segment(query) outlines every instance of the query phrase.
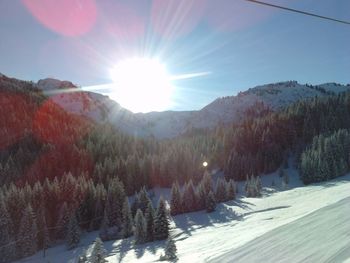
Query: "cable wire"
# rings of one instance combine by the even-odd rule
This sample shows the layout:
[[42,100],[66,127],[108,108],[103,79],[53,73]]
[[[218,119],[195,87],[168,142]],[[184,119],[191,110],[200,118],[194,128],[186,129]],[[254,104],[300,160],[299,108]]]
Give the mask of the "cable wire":
[[292,12],[310,16],[318,18],[327,20],[344,24],[349,25],[350,25],[350,23],[349,21],[341,20],[334,18],[329,17],[316,14],[304,11],[286,7],[269,3],[264,2],[255,0],[244,0],[244,1],[258,4],[267,6],[284,10]]

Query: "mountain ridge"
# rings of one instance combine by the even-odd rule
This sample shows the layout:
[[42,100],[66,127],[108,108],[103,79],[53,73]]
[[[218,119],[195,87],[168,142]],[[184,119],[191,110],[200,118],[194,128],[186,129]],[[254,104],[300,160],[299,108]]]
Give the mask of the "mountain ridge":
[[[261,105],[272,111],[276,111],[300,100],[310,99],[316,97],[333,95],[350,90],[350,84],[345,85],[336,83],[326,83],[317,85],[301,84],[296,81],[288,81],[259,85],[244,91],[239,92],[237,95],[227,96],[217,98],[210,103],[199,110],[179,111],[171,111],[140,113],[134,113],[124,108],[117,102],[104,95],[95,92],[85,91],[78,86],[69,81],[47,78],[39,81],[33,85],[41,90],[48,97],[64,109],[69,112],[87,117],[98,123],[103,123],[107,122],[112,124],[117,128],[126,133],[137,136],[144,137],[150,136],[161,139],[172,138],[186,133],[194,129],[211,129],[221,125],[227,125],[241,121],[249,110],[258,110],[256,105]],[[7,78],[4,74],[3,77]]]
[[[96,121],[101,122],[101,114],[105,117],[102,121],[106,121],[111,123],[116,127],[126,133],[142,137],[153,136],[160,139],[176,137],[194,129],[208,129],[213,128],[220,124],[228,124],[237,122],[243,119],[247,110],[255,106],[260,103],[274,111],[279,110],[297,101],[312,98],[318,96],[327,96],[350,90],[350,86],[336,83],[326,83],[318,85],[301,84],[296,81],[286,81],[255,86],[245,91],[240,92],[235,96],[228,96],[215,99],[210,103],[199,110],[187,111],[171,111],[140,113],[134,113],[122,107],[116,102],[108,97],[93,92],[81,91],[90,95],[90,97],[95,104],[106,106],[103,114],[94,113],[81,111],[80,114],[86,115]],[[56,88],[61,88],[64,83],[72,83],[68,81],[57,81],[52,81],[56,86]],[[72,108],[67,105],[61,103],[64,108]],[[43,83],[43,80],[39,80],[38,86]],[[79,101],[78,97],[75,101]]]

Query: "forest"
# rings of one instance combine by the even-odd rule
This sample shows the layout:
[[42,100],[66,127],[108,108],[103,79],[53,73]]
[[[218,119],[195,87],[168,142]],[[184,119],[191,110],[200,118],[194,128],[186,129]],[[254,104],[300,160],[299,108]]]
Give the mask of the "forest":
[[[323,181],[342,175],[349,171],[350,123],[350,93],[344,93],[300,101],[275,113],[260,103],[246,112],[243,121],[227,126],[219,126],[210,130],[192,131],[173,139],[158,140],[152,137],[140,138],[125,134],[109,124],[97,124],[86,118],[66,112],[37,89],[33,83],[0,77],[0,143],[0,262],[6,262],[33,254],[37,251],[65,241],[69,250],[78,245],[81,232],[99,230],[101,240],[125,238],[134,235],[136,244],[168,237],[170,216],[197,210],[214,211],[216,203],[235,199],[236,191],[235,182],[248,178],[245,189],[248,196],[259,196],[261,188],[260,176],[286,166],[290,157],[294,157],[295,165],[299,170],[301,180],[306,184]],[[155,187],[171,187],[170,212],[162,198],[158,202],[157,207],[153,207],[149,190]],[[212,170],[223,171],[225,178],[213,182],[211,175]],[[209,164],[206,168],[201,164],[205,161]]]

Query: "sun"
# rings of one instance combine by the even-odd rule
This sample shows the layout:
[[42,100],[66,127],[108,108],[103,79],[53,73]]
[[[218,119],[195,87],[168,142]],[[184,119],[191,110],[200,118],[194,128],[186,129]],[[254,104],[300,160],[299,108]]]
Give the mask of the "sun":
[[139,112],[162,111],[170,108],[172,103],[172,97],[174,88],[171,82],[171,77],[167,71],[166,66],[158,60],[153,58],[135,57],[120,61],[116,66],[111,69],[111,77],[114,83],[113,86],[113,90],[110,95],[114,99],[123,107],[130,110],[135,113]]

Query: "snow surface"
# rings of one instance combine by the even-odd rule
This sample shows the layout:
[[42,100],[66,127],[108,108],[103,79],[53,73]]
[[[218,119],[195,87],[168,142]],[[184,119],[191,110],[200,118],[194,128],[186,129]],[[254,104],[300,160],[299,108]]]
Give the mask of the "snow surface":
[[325,207],[292,222],[272,230],[239,247],[213,259],[211,262],[306,262],[342,262],[346,259],[350,258],[350,245],[349,240],[350,226],[349,222],[350,218],[350,197],[338,201],[337,203]]
[[[174,216],[171,225],[171,234],[174,238],[178,251],[179,262],[341,262],[350,258],[349,229],[350,209],[350,174],[328,182],[306,186],[302,186],[295,170],[289,169],[290,183],[287,190],[281,190],[281,180],[276,173],[262,177],[264,188],[264,196],[260,198],[251,198],[241,197],[237,200],[218,205],[215,212],[208,214],[203,211]],[[108,252],[108,262],[156,262],[164,249],[164,241],[160,241],[137,246],[133,245],[133,240],[130,238],[125,240],[109,241],[104,244]],[[47,250],[47,257],[43,259],[42,252],[18,262],[58,262],[74,262],[81,251],[92,243],[98,233],[94,232],[84,235],[80,247],[68,252],[63,244]],[[169,189],[155,189],[155,200],[159,195],[168,196]],[[274,179],[277,188],[269,187]],[[239,189],[241,193],[243,186],[241,182]]]

